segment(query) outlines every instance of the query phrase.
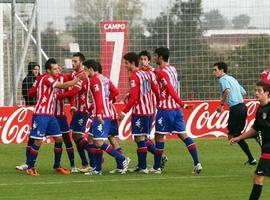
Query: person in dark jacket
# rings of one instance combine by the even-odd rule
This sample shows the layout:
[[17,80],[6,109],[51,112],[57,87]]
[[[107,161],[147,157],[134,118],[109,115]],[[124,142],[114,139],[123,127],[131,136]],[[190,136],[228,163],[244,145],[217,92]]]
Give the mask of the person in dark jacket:
[[29,62],[28,67],[28,73],[26,77],[24,79],[22,83],[22,93],[25,103],[25,105],[35,105],[36,103],[36,97],[34,98],[29,98],[28,93],[29,89],[33,86],[34,80],[35,82],[36,77],[40,75],[40,66],[35,62]]

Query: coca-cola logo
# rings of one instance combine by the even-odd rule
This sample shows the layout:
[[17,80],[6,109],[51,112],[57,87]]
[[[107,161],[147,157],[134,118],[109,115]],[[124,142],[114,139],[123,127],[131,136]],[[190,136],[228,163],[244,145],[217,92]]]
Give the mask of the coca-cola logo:
[[20,107],[12,113],[12,115],[6,118],[6,122],[3,126],[3,128],[1,132],[1,140],[3,144],[17,143],[21,143],[26,140],[31,128],[30,126],[31,124],[31,118],[34,108],[32,107]]
[[[195,108],[191,113],[188,118],[186,125],[187,134],[191,137],[194,138],[206,137],[210,136],[221,137],[227,137],[227,131],[226,129],[228,124],[229,114],[229,110],[224,110],[221,114],[216,111],[215,109],[217,108],[218,104],[217,102],[215,108],[215,104],[212,104],[210,109],[210,105],[209,102],[198,104]],[[254,122],[254,118],[256,111],[257,106],[257,102],[255,101],[250,101],[246,104],[248,108],[248,114],[245,127],[243,131],[244,131],[250,128]]]

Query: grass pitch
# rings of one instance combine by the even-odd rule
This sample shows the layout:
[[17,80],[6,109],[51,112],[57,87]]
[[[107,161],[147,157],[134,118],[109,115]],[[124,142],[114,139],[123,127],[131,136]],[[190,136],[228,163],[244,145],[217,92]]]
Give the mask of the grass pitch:
[[[200,158],[203,168],[202,174],[192,174],[193,162],[188,152],[183,143],[179,140],[170,140],[165,143],[165,151],[169,160],[166,166],[164,173],[160,175],[154,174],[145,175],[143,174],[129,173],[124,175],[116,174],[109,174],[109,171],[115,167],[115,160],[105,154],[105,159],[102,176],[86,176],[82,174],[73,174],[66,176],[57,174],[52,170],[53,158],[53,144],[44,144],[41,148],[37,163],[38,172],[42,175],[38,177],[31,177],[24,172],[16,171],[15,166],[24,162],[25,158],[25,145],[0,145],[0,199],[32,200],[43,200],[47,199],[62,200],[74,200],[103,199],[110,200],[117,199],[122,200],[126,199],[147,200],[169,200],[173,199],[182,200],[243,200],[248,199],[252,186],[252,177],[256,166],[247,166],[242,164],[247,160],[237,145],[230,146],[225,138],[220,139],[197,139],[196,142]],[[124,154],[132,159],[129,167],[133,167],[137,164],[136,157],[136,144],[131,141],[121,142]],[[269,178],[266,178],[261,200],[270,200],[270,183]],[[260,148],[254,140],[248,141],[251,150],[255,157],[259,158]],[[68,169],[69,164],[65,150],[64,149],[62,165]],[[153,161],[153,156],[148,153],[148,165],[151,165]],[[75,155],[77,166],[80,166],[78,154]]]

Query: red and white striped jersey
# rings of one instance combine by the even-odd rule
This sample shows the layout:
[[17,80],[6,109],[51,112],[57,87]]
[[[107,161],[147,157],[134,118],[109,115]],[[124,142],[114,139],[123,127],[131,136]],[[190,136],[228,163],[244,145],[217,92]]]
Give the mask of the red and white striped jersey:
[[54,111],[56,98],[55,93],[55,85],[59,82],[56,80],[51,76],[47,74],[43,76],[42,76],[38,84],[37,88],[37,92],[38,100],[37,105],[36,105],[34,110],[34,114],[39,115],[54,115]]
[[110,92],[109,88],[110,86],[110,80],[106,77],[101,74],[98,74],[94,75],[90,82],[90,88],[93,101],[94,105],[93,116],[95,117],[98,115],[102,115],[103,118],[112,118],[111,113],[109,100]]
[[153,97],[151,91],[151,86],[152,86],[150,74],[149,73],[145,71],[140,69],[135,69],[132,73],[129,79],[130,83],[130,85],[129,100],[124,109],[123,112],[126,113],[132,108],[133,110],[132,109],[133,114],[138,115],[140,115],[149,116],[154,114],[155,110]]
[[[55,109],[54,111],[54,115],[59,117],[60,116],[65,116],[64,103],[65,99],[56,99]],[[63,83],[67,80],[65,80],[65,76],[64,74],[60,74],[56,79],[58,82]],[[55,95],[64,93],[65,91],[65,89],[55,88],[54,93],[55,91]]]
[[111,100],[109,103],[112,119],[111,117],[112,120],[116,120],[117,112],[115,106]]
[[169,65],[164,65],[166,66],[161,67],[157,74],[158,78],[159,87],[160,93],[160,97],[158,107],[159,109],[172,110],[177,109],[184,106],[184,104],[181,100],[177,92],[178,90],[177,74],[176,70],[173,66]]
[[[81,81],[80,81],[73,86],[73,87],[77,87],[79,90],[79,92],[75,95],[74,99],[75,101],[75,105],[74,105],[78,112],[85,113],[89,113],[90,106],[89,93],[89,83],[90,83],[88,78],[86,78]],[[74,72],[71,74],[71,78],[72,80],[80,76],[80,75],[83,71],[83,70],[78,72]]]
[[[152,70],[150,67],[147,67],[143,70],[147,72],[148,72],[150,76],[153,83],[157,88],[158,90],[158,84],[156,75]],[[157,104],[156,96],[153,90],[151,88],[151,92],[154,103],[154,108],[156,108]]]

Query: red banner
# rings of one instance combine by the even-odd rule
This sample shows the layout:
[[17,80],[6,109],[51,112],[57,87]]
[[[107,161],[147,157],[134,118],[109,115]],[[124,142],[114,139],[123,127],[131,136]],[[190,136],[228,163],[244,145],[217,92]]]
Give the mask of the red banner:
[[125,21],[102,21],[101,24],[101,62],[103,69],[103,74],[109,78],[113,82],[115,86],[119,88],[119,94],[118,99],[120,100],[124,99],[125,95],[128,90],[128,75],[127,70],[123,67],[122,63],[122,59],[123,55],[127,52],[128,38],[128,23]]
[[[183,110],[185,119],[187,132],[190,137],[194,138],[217,137],[226,137],[227,129],[226,131],[229,114],[229,111],[227,110],[220,114],[215,111],[219,104],[219,101],[194,101],[195,107],[192,109]],[[33,111],[33,107],[0,107],[0,144],[21,143],[25,143],[29,134],[31,126],[31,120]],[[130,119],[130,113],[128,113],[119,125],[119,139],[124,140],[130,138],[130,130],[131,126]],[[248,129],[253,123],[258,103],[252,100],[247,100],[246,104],[248,108],[248,116],[245,129],[244,130]],[[120,112],[123,107],[123,104],[116,104],[117,112]],[[69,110],[70,109],[67,105],[66,110],[67,116],[70,121],[71,117]],[[152,138],[153,137],[155,129],[153,127],[151,134]],[[174,136],[169,136],[166,138],[174,138]],[[90,124],[89,122],[87,126],[89,128]],[[47,140],[48,142],[51,140]]]

